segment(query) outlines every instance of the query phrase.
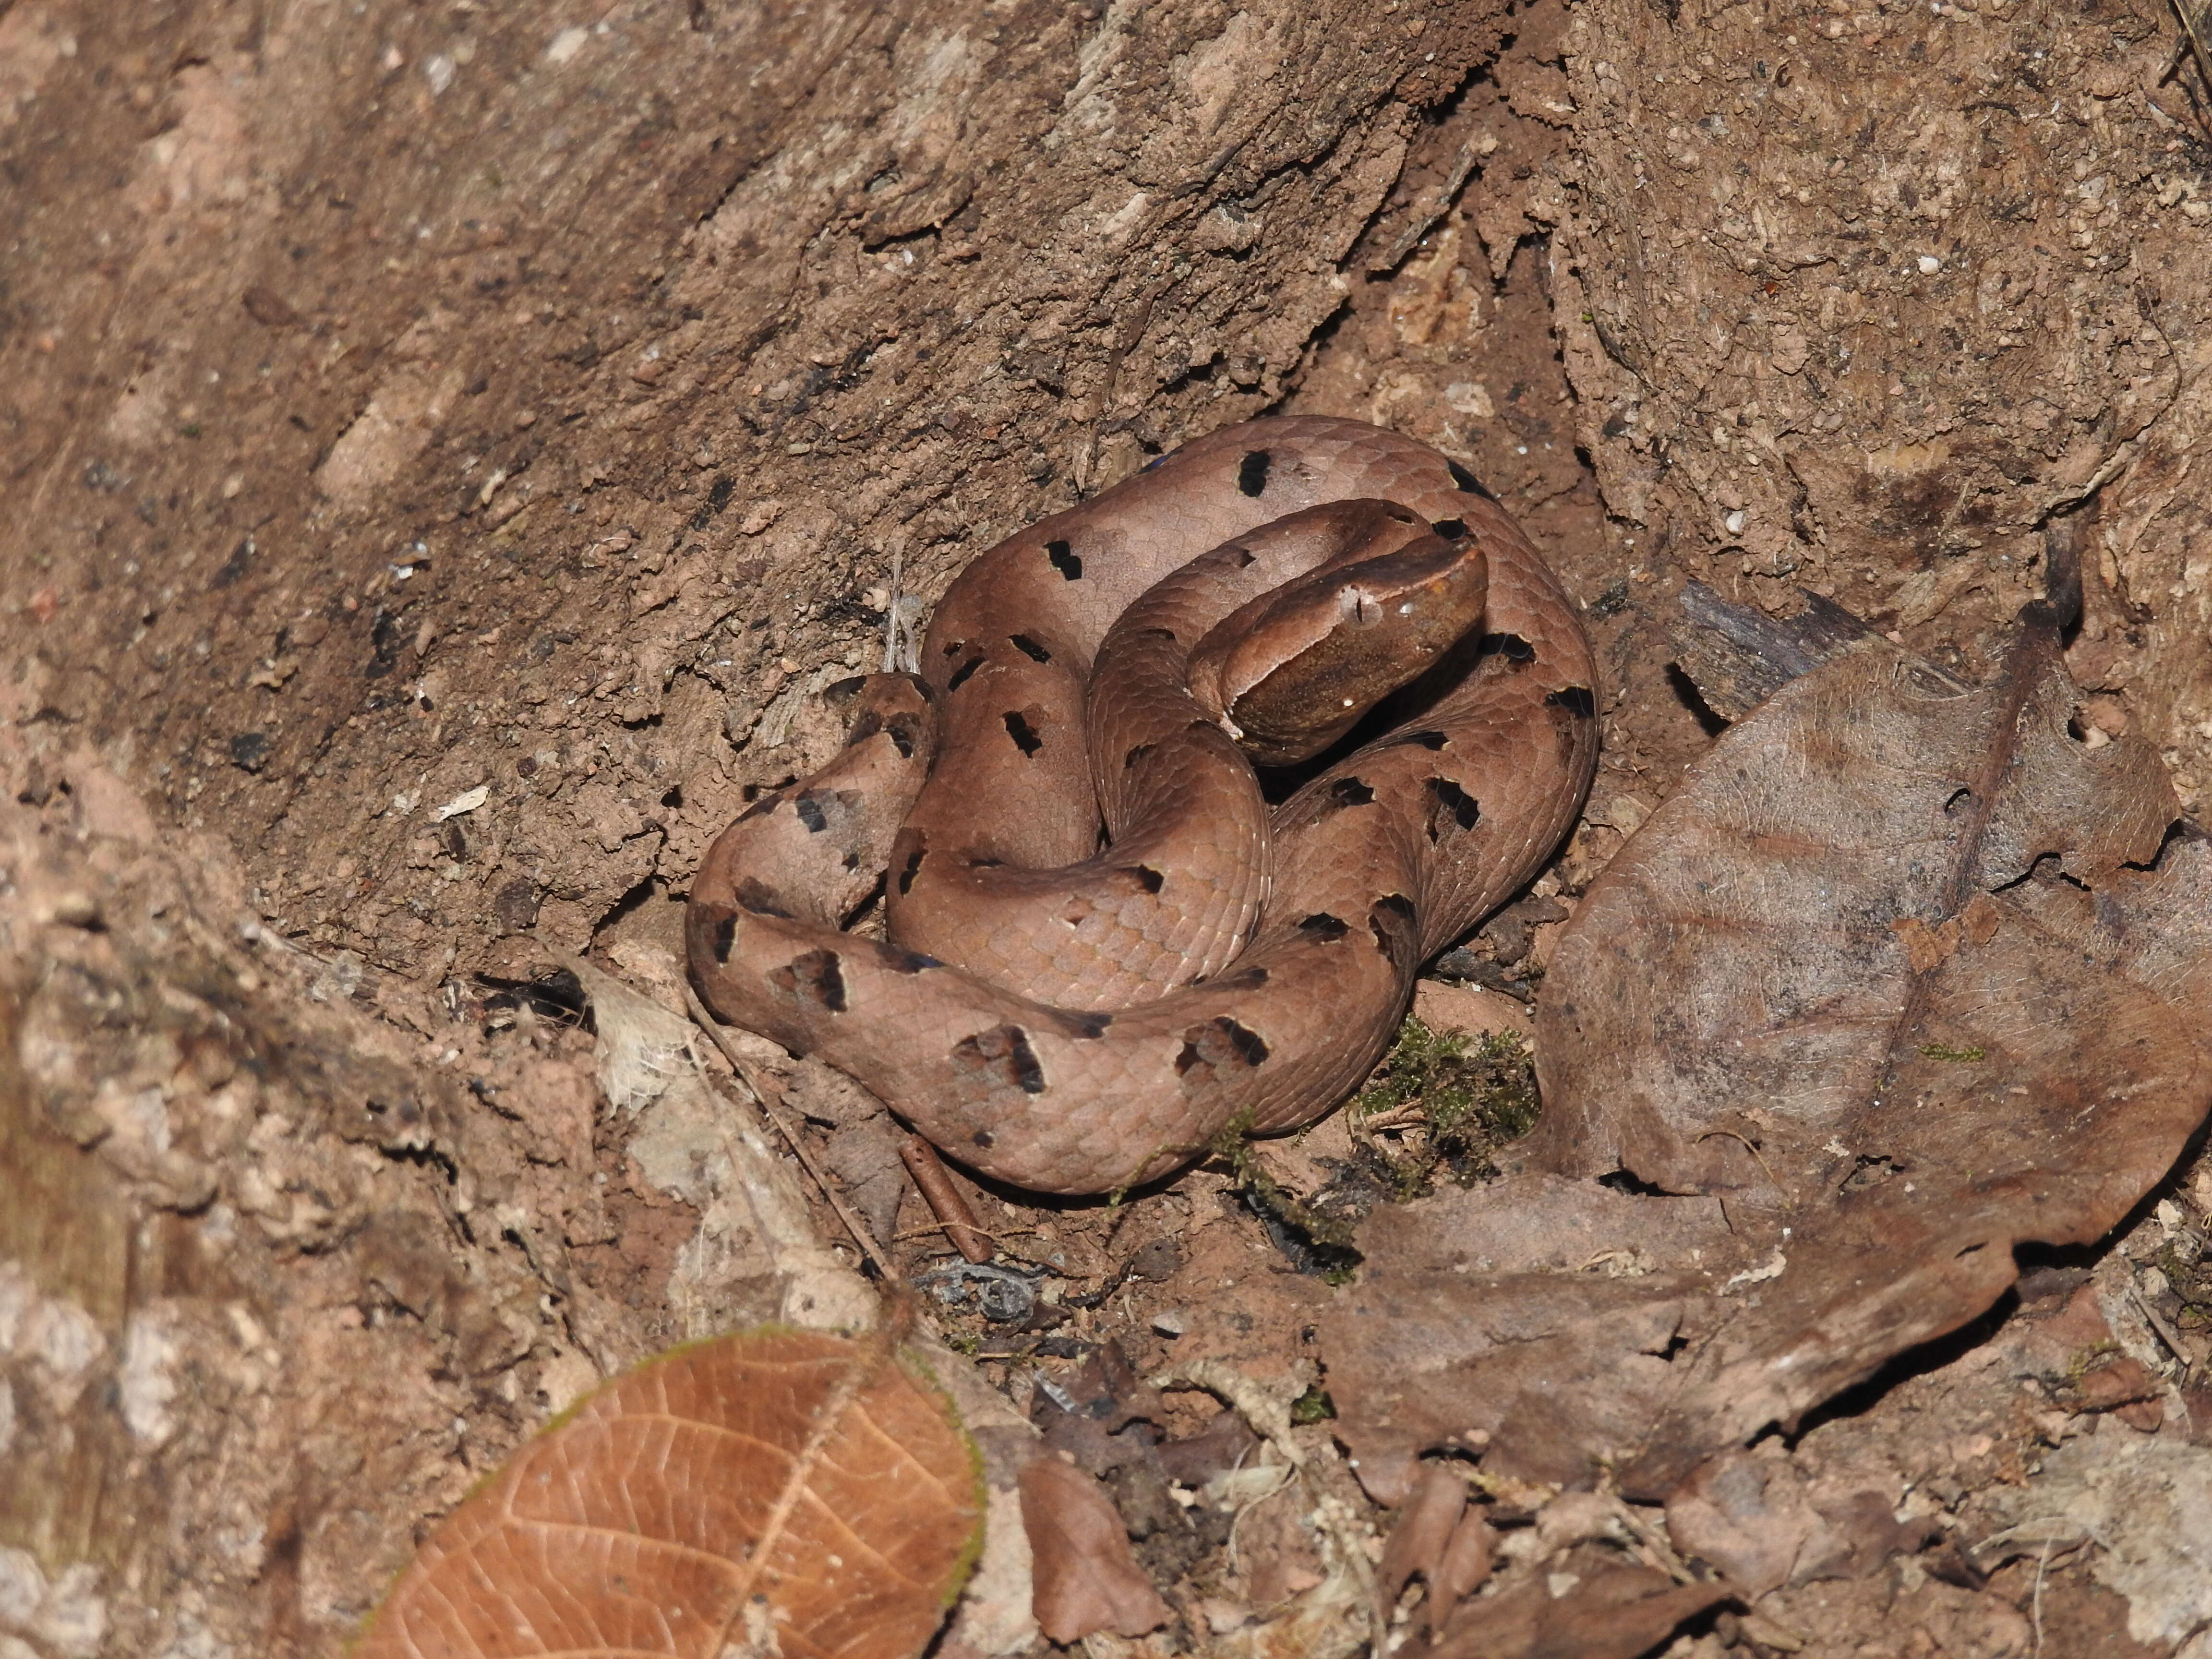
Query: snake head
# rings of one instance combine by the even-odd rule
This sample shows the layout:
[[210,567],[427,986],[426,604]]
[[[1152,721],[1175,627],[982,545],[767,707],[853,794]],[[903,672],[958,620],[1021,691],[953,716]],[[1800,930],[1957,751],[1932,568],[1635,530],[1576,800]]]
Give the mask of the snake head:
[[1487,598],[1487,562],[1480,541],[1455,520],[1381,556],[1324,568],[1240,610],[1208,634],[1192,654],[1191,688],[1259,764],[1282,765],[1309,759],[1338,741],[1382,699],[1416,679],[1481,622]]

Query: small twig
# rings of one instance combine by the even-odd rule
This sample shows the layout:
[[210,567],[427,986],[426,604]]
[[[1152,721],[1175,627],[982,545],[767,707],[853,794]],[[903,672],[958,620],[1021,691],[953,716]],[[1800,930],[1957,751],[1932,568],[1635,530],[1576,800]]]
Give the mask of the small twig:
[[2183,1345],[2179,1333],[2155,1310],[2136,1288],[2130,1286],[2129,1293],[2130,1298],[2149,1328],[2163,1345],[2182,1365],[2185,1374],[2191,1363],[2190,1352]]
[[1674,1547],[1667,1534],[1633,1506],[1608,1492],[1616,1503],[1615,1518],[1641,1551],[1646,1565],[1667,1573],[1677,1584],[1694,1582],[1697,1577]]
[[1088,490],[1103,425],[1111,417],[1124,361],[1149,328],[1154,307],[1174,279],[1163,278],[1144,295],[1118,331],[1105,362],[1097,415],[1086,433],[1072,465],[1072,482],[1079,495]]
[[[978,1221],[975,1230],[992,1242],[994,1249],[1004,1245],[1006,1240],[1036,1232],[1036,1229],[1030,1227],[986,1228]],[[928,1225],[902,1229],[894,1235],[891,1242],[903,1243],[923,1238],[943,1238],[945,1231],[933,1221]],[[1046,1265],[1031,1261],[1030,1265]],[[1030,1258],[1018,1257],[1025,1261]]]
[[900,1157],[948,1240],[970,1264],[981,1265],[991,1261],[994,1251],[989,1237],[977,1224],[973,1213],[933,1146],[919,1134],[911,1137],[900,1147]]
[[2040,1552],[2032,1597],[2032,1613],[2034,1639],[2034,1655],[2040,1656],[2044,1646],[2044,1632],[2042,1615],[2042,1598],[2044,1580],[2051,1550],[2052,1540],[2046,1539]]
[[854,1242],[890,1285],[901,1284],[901,1276],[866,1228],[828,1179],[792,1127],[769,1103],[766,1095],[720,1028],[701,1002],[695,990],[687,983],[684,994],[694,1023],[705,1032],[732,1067],[733,1074],[819,1189]]
[[923,603],[919,597],[902,592],[902,548],[894,548],[885,617],[885,635],[882,672],[917,672],[921,630],[921,616]]
[[2208,87],[2212,87],[2212,70],[2207,68],[2207,52],[2199,26],[2206,12],[2203,4],[2192,4],[2191,0],[2169,0],[2183,33],[2183,39],[2171,64],[2160,78],[2161,82],[2173,73],[2183,54],[2193,58]]

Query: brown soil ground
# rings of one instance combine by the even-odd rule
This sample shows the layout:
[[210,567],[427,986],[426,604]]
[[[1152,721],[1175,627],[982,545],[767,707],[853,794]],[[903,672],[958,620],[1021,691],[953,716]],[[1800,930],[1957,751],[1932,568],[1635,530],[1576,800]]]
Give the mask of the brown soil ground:
[[[824,758],[839,735],[817,693],[875,659],[894,598],[934,595],[973,553],[1201,430],[1273,410],[1368,417],[1462,457],[1525,525],[1582,602],[1607,672],[1605,758],[1586,823],[1538,889],[1529,960],[1712,729],[1669,664],[1685,581],[1783,613],[1810,588],[1966,676],[2038,586],[2046,529],[2086,526],[2087,611],[2068,659],[2103,730],[2150,736],[2194,813],[2212,787],[2212,514],[2191,489],[2212,275],[2212,134],[2204,83],[2153,0],[1380,4],[1058,3],[356,5],[0,0],[0,702],[9,797],[0,1217],[0,1543],[38,1564],[28,1613],[0,1595],[0,1656],[332,1651],[434,1516],[583,1388],[675,1339],[776,1313],[769,1264],[720,1247],[699,1189],[638,1152],[630,1117],[605,1110],[562,959],[577,952],[668,999],[689,872],[743,802]],[[1672,1651],[1830,1656],[2203,1653],[2211,1606],[2081,1540],[1964,1562],[2045,1462],[2203,1449],[2212,1176],[2188,1165],[2107,1251],[2042,1264],[1996,1316],[1757,1453],[1803,1483],[1875,1468],[1911,1539],[1689,1627]],[[1017,1400],[1110,1339],[1139,1370],[1213,1357],[1267,1380],[1304,1375],[1325,1283],[1215,1166],[1117,1206],[972,1192],[981,1222],[1049,1288],[1022,1329],[946,1307],[946,1333]],[[1163,1533],[1139,1548],[1191,1619],[1145,1651],[1194,1650],[1320,1571],[1298,1517],[1255,1512],[1237,1539]],[[908,1273],[948,1255],[896,1168],[893,1131],[832,1074],[763,1054],[758,1064]],[[2039,1395],[2009,1364],[2089,1287],[2152,1386],[2108,1410]],[[1312,1197],[1354,1151],[1340,1123],[1257,1154],[1280,1188]],[[1476,1030],[1526,1027],[1521,1004],[1438,986],[1424,1008]],[[1173,1395],[1177,1433],[1214,1409]]]

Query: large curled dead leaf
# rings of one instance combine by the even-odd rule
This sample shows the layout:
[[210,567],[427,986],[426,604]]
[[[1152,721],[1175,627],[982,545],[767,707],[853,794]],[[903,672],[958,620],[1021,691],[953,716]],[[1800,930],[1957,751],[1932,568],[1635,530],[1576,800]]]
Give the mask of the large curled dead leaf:
[[886,1346],[789,1328],[767,1328],[673,1351],[618,1378],[532,1443],[439,1527],[396,1584],[357,1650],[356,1659],[493,1659],[493,1656],[838,1656],[840,1659],[907,1659],[927,1644],[972,1563],[979,1541],[983,1500],[975,1453],[942,1396]]
[[1964,690],[1874,638],[1798,678],[1719,739],[1587,894],[1553,955],[1537,1026],[1545,1118],[1522,1152],[1522,1176],[1409,1219],[1377,1216],[1360,1241],[1371,1267],[1334,1319],[1331,1383],[1346,1434],[1385,1490],[1423,1445],[1486,1446],[1486,1468],[1528,1479],[1583,1485],[1607,1468],[1631,1495],[1662,1497],[1705,1458],[1833,1396],[1897,1354],[1980,1315],[2014,1279],[2015,1244],[2091,1243],[2115,1226],[2172,1165],[2212,1100],[2212,856],[2193,830],[2166,835],[2178,811],[2155,754],[2132,740],[2093,747],[2069,727],[2076,705],[2048,618],[2030,614],[1998,678]]

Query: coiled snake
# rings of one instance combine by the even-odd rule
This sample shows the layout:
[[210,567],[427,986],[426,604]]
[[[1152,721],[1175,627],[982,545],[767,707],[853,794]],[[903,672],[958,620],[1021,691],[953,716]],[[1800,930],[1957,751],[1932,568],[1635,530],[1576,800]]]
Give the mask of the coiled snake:
[[[1532,877],[1575,818],[1597,758],[1595,666],[1573,605],[1518,527],[1465,470],[1419,442],[1346,419],[1258,420],[1192,441],[1096,498],[1016,534],[970,563],[936,608],[916,676],[870,676],[845,750],[818,774],[758,801],[714,844],[696,878],[686,917],[690,969],[718,1016],[844,1069],[946,1153],[986,1175],[1041,1192],[1109,1192],[1169,1172],[1230,1130],[1281,1132],[1320,1117],[1353,1089],[1389,1045],[1421,965]],[[1329,744],[1395,681],[1413,677],[1389,705],[1401,723],[1322,769],[1271,810],[1231,732],[1270,761],[1297,761]],[[838,927],[884,882],[890,943]]]

